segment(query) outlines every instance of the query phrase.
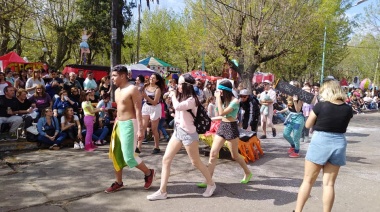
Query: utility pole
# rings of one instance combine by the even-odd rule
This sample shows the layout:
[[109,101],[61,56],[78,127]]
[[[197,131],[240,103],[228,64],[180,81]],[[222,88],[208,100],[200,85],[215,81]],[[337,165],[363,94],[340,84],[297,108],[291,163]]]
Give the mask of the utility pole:
[[320,84],[324,83],[323,82],[324,77],[324,73],[325,57],[326,41],[327,34],[326,30],[327,32],[327,27],[325,24],[324,33],[323,49],[322,58],[322,65],[321,69]]
[[[205,48],[203,45],[202,56],[202,70],[204,73],[205,69],[205,49],[203,48]],[[203,35],[206,35],[206,15],[204,15],[203,18],[204,29],[203,30]],[[202,2],[204,7],[205,7],[205,0]]]
[[378,86],[377,81],[377,73],[379,68],[380,56],[380,46],[379,49],[377,61],[375,70],[374,79],[372,91],[372,95],[374,96],[375,87]]
[[140,62],[139,61],[139,57],[140,43],[140,36],[141,20],[141,0],[140,1],[140,2],[138,6],[138,22],[137,37],[137,46],[136,50],[137,48],[136,57],[136,63]]
[[[110,70],[112,70],[113,67],[117,65],[117,41],[117,19],[118,15],[119,1],[117,0],[112,0],[111,20],[111,64]],[[112,92],[111,93],[111,102],[114,102],[114,92]],[[111,87],[112,91],[116,90],[112,82],[111,85]],[[112,71],[110,71],[110,79],[111,77]]]

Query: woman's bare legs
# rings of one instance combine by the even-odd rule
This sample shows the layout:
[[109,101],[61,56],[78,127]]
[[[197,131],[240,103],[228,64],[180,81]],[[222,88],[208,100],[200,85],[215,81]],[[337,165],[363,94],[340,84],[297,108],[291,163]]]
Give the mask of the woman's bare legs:
[[330,212],[332,209],[335,197],[335,190],[334,188],[335,182],[339,172],[340,166],[336,166],[331,164],[332,163],[327,163],[323,168],[323,211],[326,212]]
[[162,162],[161,181],[160,190],[162,193],[166,193],[166,190],[168,181],[170,174],[170,169],[172,161],[177,152],[180,150],[182,146],[182,142],[178,140],[172,136],[168,144],[163,157]]
[[206,181],[207,184],[212,186],[214,183],[213,181],[210,173],[206,166],[204,165],[200,158],[199,151],[199,142],[197,141],[193,141],[189,146],[185,146],[185,148],[193,166],[200,170],[200,171],[203,175],[205,177]]
[[155,145],[154,149],[155,148],[159,149],[159,135],[158,128],[159,120],[161,119],[156,119],[158,120],[151,120],[151,128],[154,139]]
[[217,135],[215,135],[213,141],[210,153],[209,161],[208,165],[208,169],[211,176],[212,178],[216,164],[220,149],[223,147],[225,140],[225,139]]
[[245,174],[243,179],[245,180],[251,173],[252,172],[248,169],[247,165],[244,160],[240,155],[238,152],[238,145],[239,139],[237,138],[234,139],[230,141],[227,141],[227,143],[229,147],[231,154],[232,159],[234,159],[243,169]]
[[306,202],[309,197],[312,187],[314,184],[318,176],[320,171],[323,166],[314,163],[307,160],[305,160],[304,177],[304,178],[299,190],[297,199],[296,208],[295,212],[301,212]]
[[[142,118],[142,123],[143,131],[145,134],[148,125],[149,123],[150,116],[148,115],[143,115]],[[137,147],[141,152],[142,144],[142,140],[139,140],[137,146]]]

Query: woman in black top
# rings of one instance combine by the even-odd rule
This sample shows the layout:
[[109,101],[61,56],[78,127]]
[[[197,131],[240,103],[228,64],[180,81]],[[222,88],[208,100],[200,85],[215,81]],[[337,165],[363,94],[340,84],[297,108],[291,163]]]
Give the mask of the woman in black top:
[[342,90],[338,81],[328,81],[323,84],[320,91],[320,95],[324,101],[316,104],[310,114],[306,122],[306,128],[314,127],[314,132],[306,156],[304,178],[298,194],[296,212],[302,211],[303,208],[310,194],[311,189],[317,178],[322,168],[323,170],[323,211],[331,211],[334,201],[335,194],[334,190],[334,186],[340,167],[346,164],[346,150],[347,142],[344,135],[350,120],[353,116],[352,108],[343,101],[347,98],[343,90]]

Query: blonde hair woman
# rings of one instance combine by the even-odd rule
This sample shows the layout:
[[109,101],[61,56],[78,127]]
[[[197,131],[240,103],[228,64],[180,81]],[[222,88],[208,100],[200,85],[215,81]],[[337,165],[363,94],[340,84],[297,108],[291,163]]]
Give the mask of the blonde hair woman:
[[41,77],[41,71],[39,70],[35,70],[34,69],[33,74],[26,82],[25,89],[28,93],[28,97],[32,96],[36,91],[37,85],[42,85],[44,88],[45,86],[44,80]]
[[303,211],[302,210],[310,194],[311,189],[317,178],[322,168],[323,170],[323,211],[331,211],[334,201],[335,196],[334,185],[339,172],[340,166],[346,165],[346,150],[347,142],[344,134],[350,121],[353,116],[352,108],[344,102],[347,97],[341,88],[338,81],[329,81],[324,83],[320,90],[320,96],[325,100],[316,104],[310,114],[306,122],[306,128],[314,127],[314,131],[312,137],[306,156],[304,178],[299,190],[295,212]]

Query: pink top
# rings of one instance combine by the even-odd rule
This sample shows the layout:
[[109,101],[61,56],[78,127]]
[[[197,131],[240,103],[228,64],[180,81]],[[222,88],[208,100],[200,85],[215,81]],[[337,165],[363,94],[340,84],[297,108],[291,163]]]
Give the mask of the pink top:
[[196,115],[197,109],[195,101],[196,100],[192,97],[189,98],[181,102],[178,102],[177,98],[172,98],[173,107],[175,110],[175,125],[180,127],[188,133],[195,133],[196,129],[194,125],[194,119],[191,114],[186,110],[191,109],[192,109],[193,114]]

